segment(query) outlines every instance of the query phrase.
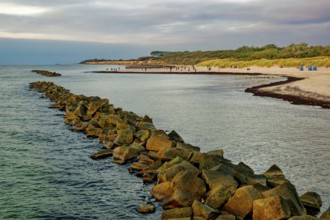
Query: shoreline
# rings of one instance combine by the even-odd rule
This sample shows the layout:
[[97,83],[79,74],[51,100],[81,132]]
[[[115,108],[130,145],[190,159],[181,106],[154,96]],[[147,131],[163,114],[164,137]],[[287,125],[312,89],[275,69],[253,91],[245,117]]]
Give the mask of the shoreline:
[[[84,132],[89,137],[99,138],[100,143],[106,143],[102,150],[97,152],[90,157],[95,160],[108,157],[113,158],[112,162],[122,165],[128,164],[130,173],[142,178],[144,184],[152,184],[151,194],[157,202],[163,209],[161,219],[195,218],[202,219],[214,219],[218,218],[243,219],[253,217],[253,219],[264,219],[265,214],[273,213],[269,219],[292,219],[289,217],[311,215],[315,208],[319,213],[322,202],[315,204],[309,201],[321,200],[320,194],[308,192],[299,197],[295,187],[285,176],[281,169],[275,163],[266,172],[259,174],[255,173],[248,165],[242,162],[235,164],[224,157],[224,152],[220,149],[202,153],[201,148],[185,142],[178,133],[173,130],[169,133],[156,128],[149,116],[140,117],[133,112],[117,108],[106,99],[94,96],[75,95],[68,90],[51,82],[30,82],[30,88],[44,95],[54,103],[49,107],[65,111],[65,123],[74,131]],[[155,212],[155,205],[151,202],[143,202],[136,210],[141,213]]]
[[253,72],[247,73],[239,73],[227,72],[207,71],[190,72],[186,71],[170,71],[166,70],[160,71],[147,71],[127,70],[119,70],[117,71],[90,71],[90,73],[94,73],[113,74],[139,74],[158,75],[164,75],[162,74],[169,75],[266,75],[262,73]]
[[252,93],[256,96],[266,97],[270,97],[284,100],[296,105],[302,105],[321,106],[319,107],[330,109],[330,101],[325,101],[307,97],[303,96],[300,96],[292,94],[282,94],[270,91],[266,91],[261,89],[268,88],[275,86],[281,86],[289,84],[298,81],[305,79],[303,78],[288,77],[287,80],[256,86],[249,88],[248,88],[244,91],[248,93]]
[[284,100],[290,102],[291,104],[304,105],[318,106],[329,109],[330,107],[330,71],[328,68],[322,67],[315,71],[301,71],[296,68],[288,68],[274,67],[266,68],[262,67],[238,68],[225,68],[211,67],[189,66],[177,66],[172,72],[170,68],[145,68],[127,69],[119,70],[115,69],[110,71],[106,70],[102,71],[92,71],[92,73],[117,74],[158,74],[181,75],[241,75],[260,76],[262,75],[276,77],[287,77],[287,80],[268,84],[264,84],[245,89],[245,92],[251,93],[257,96],[265,96]]

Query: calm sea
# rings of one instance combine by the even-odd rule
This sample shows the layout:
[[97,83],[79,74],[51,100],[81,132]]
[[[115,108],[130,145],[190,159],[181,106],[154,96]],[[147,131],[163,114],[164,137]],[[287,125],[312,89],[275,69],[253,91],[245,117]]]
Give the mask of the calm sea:
[[[0,66],[0,219],[53,219],[57,218],[70,219],[158,219],[163,209],[156,202],[157,210],[154,214],[142,215],[136,212],[135,208],[142,202],[150,199],[150,185],[144,185],[141,179],[127,173],[128,166],[121,166],[111,163],[111,158],[95,162],[88,157],[102,146],[94,139],[86,138],[83,134],[71,132],[63,122],[63,112],[46,108],[51,104],[48,99],[41,98],[40,94],[29,90],[29,82],[38,81],[52,81],[71,90],[73,93],[98,96],[109,99],[116,106],[132,111],[140,115],[150,115],[159,129],[176,130],[186,142],[199,146],[204,151],[224,149],[226,158],[230,159],[235,163],[242,161],[252,167],[256,173],[263,173],[273,164],[277,164],[296,187],[300,194],[309,191],[315,191],[322,195],[324,211],[330,204],[330,111],[316,107],[292,105],[284,101],[265,97],[256,97],[244,92],[245,88],[279,79],[263,79],[245,76],[171,75],[94,74],[86,72],[93,70],[104,70],[111,67],[105,66],[69,65],[65,66]],[[44,69],[61,73],[63,77],[49,78],[31,72],[32,69]]]

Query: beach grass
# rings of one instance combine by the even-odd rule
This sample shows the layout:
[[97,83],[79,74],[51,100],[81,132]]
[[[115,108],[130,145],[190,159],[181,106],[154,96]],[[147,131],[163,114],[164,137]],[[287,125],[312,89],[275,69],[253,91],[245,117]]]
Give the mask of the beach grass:
[[321,57],[301,58],[296,58],[274,59],[262,59],[245,61],[241,60],[233,59],[217,59],[204,61],[196,65],[199,66],[209,66],[225,68],[233,67],[234,66],[238,68],[242,68],[254,66],[265,67],[279,66],[286,67],[309,66],[326,67],[330,67],[330,57],[326,56],[319,56]]

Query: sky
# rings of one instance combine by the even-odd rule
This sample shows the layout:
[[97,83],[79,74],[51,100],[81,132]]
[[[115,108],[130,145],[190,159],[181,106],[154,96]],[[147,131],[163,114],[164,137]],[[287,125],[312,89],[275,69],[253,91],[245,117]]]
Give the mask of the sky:
[[295,43],[306,42],[311,45],[330,45],[330,0],[324,0],[197,0],[68,0],[58,0],[54,1],[38,0],[0,0],[0,64],[59,64],[76,63],[86,59],[100,58],[111,59],[129,59],[149,55],[152,50],[180,51],[235,49],[241,46],[260,46],[268,44],[283,46]]

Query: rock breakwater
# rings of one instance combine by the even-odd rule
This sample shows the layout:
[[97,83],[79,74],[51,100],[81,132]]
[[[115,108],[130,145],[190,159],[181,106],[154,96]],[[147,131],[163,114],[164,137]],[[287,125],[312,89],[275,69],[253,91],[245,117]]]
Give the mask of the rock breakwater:
[[61,74],[56,72],[52,72],[45,70],[32,70],[32,72],[36,72],[35,73],[49,77],[56,77],[61,76]]
[[[72,94],[70,91],[51,82],[32,82],[30,87],[42,93],[55,103],[50,108],[57,108],[65,112],[65,123],[71,126],[72,130],[83,132],[88,136],[97,138],[103,143],[105,148],[90,156],[95,160],[112,156],[114,162],[118,164],[129,164],[129,171],[142,178],[144,183],[154,183],[151,193],[156,200],[160,202],[164,210],[161,219],[317,219],[307,215],[308,208],[313,206],[313,211],[321,205],[319,197],[316,193],[309,193],[301,199],[295,188],[285,176],[279,167],[274,165],[262,174],[257,174],[247,165],[242,162],[235,164],[225,158],[222,149],[208,152],[201,152],[200,148],[185,142],[176,131],[167,132],[157,129],[151,118],[147,116],[141,117],[132,112],[117,108],[106,99],[98,97]],[[148,210],[153,211],[152,204],[146,204],[138,209],[142,212]]]

